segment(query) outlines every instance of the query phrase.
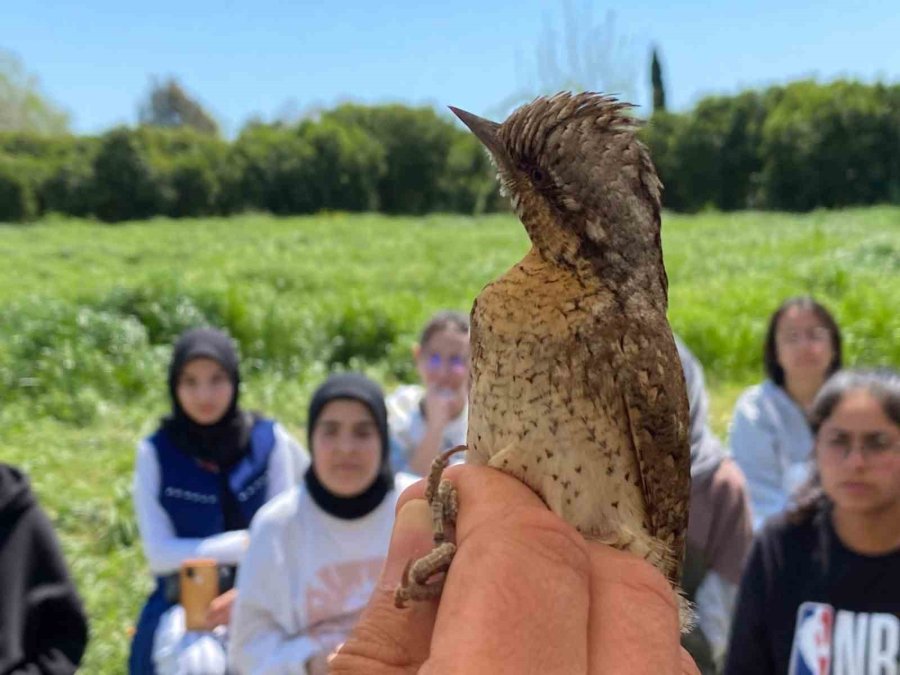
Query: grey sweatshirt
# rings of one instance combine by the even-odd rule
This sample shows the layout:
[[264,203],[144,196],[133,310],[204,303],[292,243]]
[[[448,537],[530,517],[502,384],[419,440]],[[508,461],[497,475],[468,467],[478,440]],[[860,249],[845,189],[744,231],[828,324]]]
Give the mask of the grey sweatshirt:
[[743,392],[736,405],[730,430],[729,441],[732,455],[746,477],[753,514],[753,526],[756,531],[766,519],[785,510],[793,494],[810,476],[813,437],[803,410],[792,400],[784,390],[769,379]]

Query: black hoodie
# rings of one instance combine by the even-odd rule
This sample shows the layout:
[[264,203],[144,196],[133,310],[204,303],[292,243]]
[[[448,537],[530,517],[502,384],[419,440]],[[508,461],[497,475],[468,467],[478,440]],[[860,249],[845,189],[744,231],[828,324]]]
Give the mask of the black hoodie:
[[66,674],[75,672],[85,650],[87,639],[87,624],[82,604],[67,570],[58,541],[49,520],[36,501],[26,477],[14,468],[0,462],[0,675]]

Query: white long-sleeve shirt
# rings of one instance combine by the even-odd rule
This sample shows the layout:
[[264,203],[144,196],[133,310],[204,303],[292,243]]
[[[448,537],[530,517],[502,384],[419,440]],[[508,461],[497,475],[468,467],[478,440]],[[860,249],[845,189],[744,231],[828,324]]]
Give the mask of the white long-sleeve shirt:
[[360,518],[351,520],[340,519],[325,512],[312,500],[304,484],[275,499],[260,510],[251,527],[251,541],[238,575],[237,586],[238,592],[230,626],[229,660],[236,673],[250,675],[305,675],[305,661],[319,652],[331,652],[345,640],[375,587],[387,552],[398,496],[416,477],[400,473],[395,479],[395,487],[375,510]]
[[[164,575],[177,571],[184,560],[197,557],[211,558],[222,564],[240,564],[249,539],[248,530],[231,531],[205,538],[179,538],[169,517],[159,501],[160,483],[160,469],[155,448],[145,439],[138,443],[133,486],[133,500],[143,547],[151,573],[155,575]],[[309,461],[304,449],[277,423],[274,428],[275,445],[269,458],[268,469],[267,501],[294,486],[299,472],[295,467],[297,463],[308,465]]]
[[795,492],[809,477],[812,465],[813,436],[804,412],[783,389],[769,380],[750,388],[743,393],[736,404],[729,436],[729,443],[733,458],[745,475],[751,506],[754,530],[758,530],[766,519],[785,510]]

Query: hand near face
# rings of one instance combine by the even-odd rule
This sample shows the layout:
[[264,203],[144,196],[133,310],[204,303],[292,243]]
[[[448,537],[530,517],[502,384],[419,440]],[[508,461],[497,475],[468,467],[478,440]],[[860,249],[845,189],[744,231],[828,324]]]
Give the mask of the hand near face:
[[464,390],[449,390],[437,387],[429,387],[426,392],[423,404],[424,408],[426,424],[442,429],[461,413],[466,403],[466,395]]
[[426,422],[442,427],[460,414],[465,406],[469,380],[469,336],[467,332],[451,329],[444,329],[433,334],[426,344],[416,347],[414,356],[420,378],[426,389],[424,403]]

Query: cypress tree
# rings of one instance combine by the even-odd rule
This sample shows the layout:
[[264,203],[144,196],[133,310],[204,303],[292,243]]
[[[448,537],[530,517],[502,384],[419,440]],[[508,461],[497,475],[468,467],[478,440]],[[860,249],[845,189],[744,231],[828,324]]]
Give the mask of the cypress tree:
[[651,73],[651,80],[653,92],[653,113],[658,112],[665,111],[666,107],[665,100],[665,92],[663,82],[660,62],[658,56],[657,50],[655,46],[652,52]]

